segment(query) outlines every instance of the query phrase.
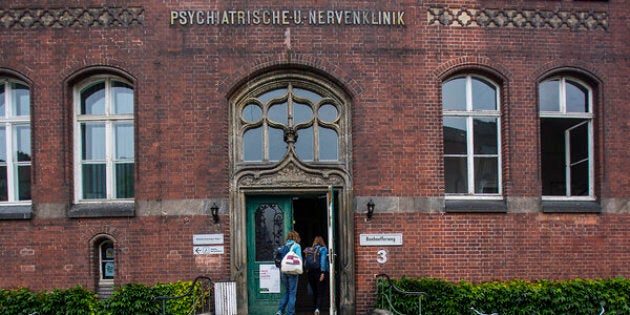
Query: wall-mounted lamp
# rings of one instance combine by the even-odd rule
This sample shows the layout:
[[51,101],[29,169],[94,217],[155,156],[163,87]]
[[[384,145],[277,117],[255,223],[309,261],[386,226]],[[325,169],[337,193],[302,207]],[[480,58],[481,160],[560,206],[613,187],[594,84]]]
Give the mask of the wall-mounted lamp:
[[215,224],[216,223],[219,221],[219,218],[218,214],[219,208],[216,203],[213,203],[212,207],[210,208],[212,217]]
[[372,199],[371,198],[367,204],[367,218],[368,220],[372,218],[374,211],[375,205]]

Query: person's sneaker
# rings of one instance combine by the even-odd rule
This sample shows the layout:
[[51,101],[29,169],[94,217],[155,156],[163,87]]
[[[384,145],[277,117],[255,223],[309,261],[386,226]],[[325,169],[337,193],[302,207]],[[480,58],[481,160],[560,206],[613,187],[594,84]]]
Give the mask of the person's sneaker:
[[282,313],[280,312],[276,312],[275,315],[282,315]]
[[320,313],[319,309],[317,309],[314,311],[314,315],[319,315]]

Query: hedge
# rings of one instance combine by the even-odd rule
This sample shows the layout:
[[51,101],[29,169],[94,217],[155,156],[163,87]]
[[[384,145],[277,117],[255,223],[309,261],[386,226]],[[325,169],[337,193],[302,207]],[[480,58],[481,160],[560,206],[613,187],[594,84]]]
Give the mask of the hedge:
[[[465,314],[473,314],[471,307],[486,313],[498,313],[502,315],[522,315],[581,314],[588,315],[599,314],[603,304],[606,314],[630,314],[630,280],[623,278],[600,279],[596,280],[584,279],[578,279],[559,281],[540,280],[536,281],[515,280],[500,282],[490,282],[475,284],[464,281],[457,283],[448,282],[444,280],[431,278],[410,278],[404,277],[399,279],[393,279],[392,283],[399,288],[406,291],[426,292],[428,294],[422,297],[422,314],[458,315]],[[418,314],[418,298],[413,296],[406,296],[393,293],[392,297],[394,308],[402,314]],[[376,308],[388,309],[384,303],[383,299],[377,299]],[[379,282],[379,293],[385,286],[385,282]]]
[[[39,315],[124,315],[132,314],[137,315],[162,315],[162,303],[153,300],[158,296],[180,296],[187,292],[190,288],[192,281],[180,282],[165,284],[159,283],[153,286],[132,283],[123,285],[115,290],[109,299],[102,300],[94,293],[79,286],[64,290],[56,289],[50,292],[45,291],[33,292],[26,288],[7,290],[0,290],[0,315],[29,315],[35,312]],[[166,315],[188,314],[191,309],[194,297],[188,296],[181,299],[166,301]]]

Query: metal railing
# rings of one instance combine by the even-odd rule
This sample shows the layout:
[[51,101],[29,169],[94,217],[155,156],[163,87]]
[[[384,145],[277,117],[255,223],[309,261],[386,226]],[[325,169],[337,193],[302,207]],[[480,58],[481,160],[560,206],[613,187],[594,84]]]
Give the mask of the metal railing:
[[[183,299],[189,296],[194,296],[190,311],[186,314],[190,315],[203,314],[208,314],[212,311],[210,302],[211,300],[210,296],[212,291],[212,280],[206,276],[198,276],[193,281],[189,290],[181,296],[159,296],[154,298],[154,301],[162,303],[162,314],[166,315],[166,302],[169,300]],[[200,286],[196,287],[199,281]]]
[[422,297],[428,294],[424,292],[414,291],[407,291],[399,288],[391,281],[390,277],[386,274],[378,274],[374,276],[377,280],[376,286],[377,290],[377,302],[379,298],[382,305],[386,305],[388,311],[398,315],[407,315],[395,309],[392,302],[392,294],[396,294],[406,296],[416,296],[418,303],[418,315],[422,315]]

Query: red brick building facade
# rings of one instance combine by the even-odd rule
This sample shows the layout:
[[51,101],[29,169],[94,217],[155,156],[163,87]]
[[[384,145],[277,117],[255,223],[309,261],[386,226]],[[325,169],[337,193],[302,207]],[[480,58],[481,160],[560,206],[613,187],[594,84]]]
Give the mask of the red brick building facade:
[[[303,248],[317,235],[324,235],[334,254],[335,309],[342,314],[364,314],[374,303],[374,273],[454,280],[555,279],[630,276],[630,231],[630,164],[627,135],[630,130],[630,97],[626,94],[630,75],[629,6],[626,0],[486,1],[325,1],[133,1],[15,1],[0,4],[0,107],[3,112],[0,142],[0,288],[28,287],[37,290],[83,285],[103,294],[116,285],[133,282],[149,284],[208,276],[217,281],[236,281],[240,313],[261,314],[277,303],[277,293],[259,278],[271,261],[266,255],[290,228],[301,232]],[[367,202],[374,202],[374,211],[368,219]]]

